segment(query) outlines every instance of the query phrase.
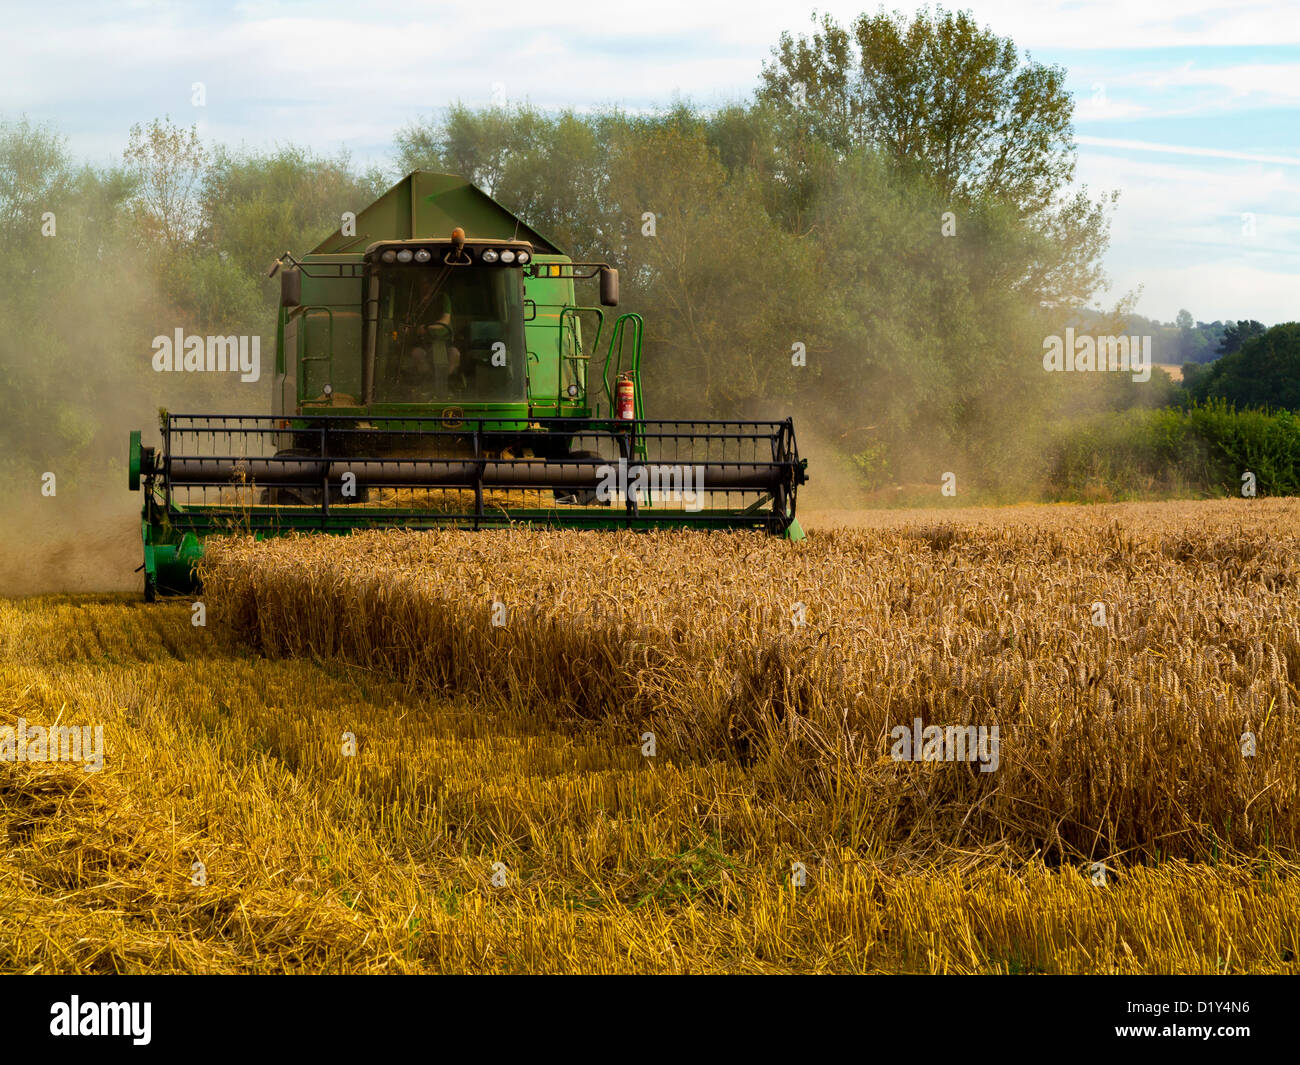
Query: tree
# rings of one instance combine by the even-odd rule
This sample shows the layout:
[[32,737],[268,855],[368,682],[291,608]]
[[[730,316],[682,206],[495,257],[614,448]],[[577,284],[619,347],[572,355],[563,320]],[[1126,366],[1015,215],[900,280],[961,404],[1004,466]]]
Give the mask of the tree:
[[771,64],[764,67],[760,98],[801,114],[814,134],[841,152],[867,145],[881,149],[901,164],[932,179],[943,197],[966,199],[991,194],[1030,215],[1046,210],[1073,177],[1075,165],[1071,132],[1072,98],[1065,88],[1065,69],[1021,60],[1013,42],[977,26],[969,14],[937,9],[933,16],[922,9],[909,24],[901,13],[860,15],[846,31],[827,14],[811,38],[783,34]]
[[1194,385],[1193,394],[1199,400],[1222,398],[1236,406],[1300,410],[1300,323],[1293,322],[1274,326],[1260,334],[1249,336],[1237,351],[1222,357],[1208,367]]
[[646,319],[646,375],[650,409],[669,417],[698,413],[725,416],[774,416],[773,404],[784,414],[799,377],[790,360],[794,340],[817,346],[807,319],[816,313],[818,295],[810,244],[789,241],[765,211],[753,182],[730,178],[700,126],[663,122],[640,130],[626,126],[612,141],[605,201],[618,229],[610,255],[627,277],[627,308],[644,311]]
[[200,311],[205,321],[253,321],[252,329],[270,329],[279,297],[279,282],[266,279],[269,262],[286,250],[302,255],[341,226],[345,211],[359,212],[382,192],[385,184],[379,173],[355,174],[345,153],[332,158],[320,158],[307,149],[288,144],[268,152],[234,152],[218,146],[205,173],[199,202],[201,219],[196,250],[205,262],[188,264],[185,280],[189,293],[184,302]]
[[0,279],[8,296],[0,312],[0,390],[9,400],[0,429],[0,472],[10,484],[23,484],[43,470],[59,470],[59,497],[75,502],[105,480],[121,452],[125,421],[135,421],[134,403],[150,409],[151,371],[143,335],[160,317],[149,274],[124,222],[133,185],[121,171],[74,167],[59,133],[25,120],[0,125],[0,216],[6,227],[6,255],[0,259]]
[[146,127],[132,126],[124,158],[129,172],[137,183],[134,205],[140,236],[146,244],[159,244],[172,252],[193,240],[201,218],[197,192],[208,157],[198,138],[196,126],[187,130],[175,125],[166,117],[161,120],[155,119]]
[[13,123],[0,123],[0,224],[6,236],[6,246],[12,249],[16,240],[26,243],[40,236],[41,214],[54,209],[72,180],[72,170],[63,138],[45,126],[34,124],[25,118]]
[[397,134],[398,166],[403,173],[423,168],[453,173],[474,183],[577,259],[595,259],[608,256],[615,241],[604,191],[608,182],[610,146],[619,131],[631,125],[626,116],[613,111],[581,116],[569,111],[551,115],[527,106],[473,110],[457,103],[442,118],[411,124]]
[[804,155],[807,138],[824,143],[841,161],[854,151],[873,150],[887,156],[904,176],[917,178],[932,187],[939,209],[962,213],[1006,210],[1023,223],[1014,273],[1005,280],[1036,303],[1080,307],[1104,282],[1100,260],[1109,242],[1109,213],[1117,194],[1092,202],[1086,189],[1068,192],[1076,168],[1071,123],[1073,100],[1064,87],[1065,70],[1020,59],[1014,43],[976,25],[970,15],[937,9],[933,16],[923,10],[908,23],[902,14],[860,15],[847,31],[826,14],[811,37],[783,35],[763,73],[759,98],[797,132],[789,141]]
[[1217,349],[1219,355],[1231,355],[1240,349],[1245,341],[1251,337],[1261,335],[1266,331],[1266,327],[1260,322],[1253,320],[1242,320],[1235,322],[1228,322],[1224,328],[1222,339]]

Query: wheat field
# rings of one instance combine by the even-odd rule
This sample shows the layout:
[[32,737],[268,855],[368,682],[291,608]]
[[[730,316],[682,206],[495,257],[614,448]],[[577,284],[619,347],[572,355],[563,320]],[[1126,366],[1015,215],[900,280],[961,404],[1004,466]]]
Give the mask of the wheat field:
[[[126,595],[0,600],[0,722],[104,724],[104,771],[30,762],[0,766],[0,814],[8,833],[0,871],[0,970],[30,972],[1297,972],[1300,655],[1296,501],[1255,501],[816,516],[801,544],[740,534],[434,533],[216,542],[206,555],[201,615],[190,601],[147,606]],[[899,759],[895,737],[912,727],[997,732],[984,760]]]

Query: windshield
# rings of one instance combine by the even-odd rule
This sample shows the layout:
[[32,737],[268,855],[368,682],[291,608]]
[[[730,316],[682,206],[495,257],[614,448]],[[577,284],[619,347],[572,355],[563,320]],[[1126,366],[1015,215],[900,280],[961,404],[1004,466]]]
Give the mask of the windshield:
[[375,401],[399,403],[523,401],[527,395],[521,275],[513,268],[433,265],[425,266],[399,265],[378,267],[378,316],[376,340]]

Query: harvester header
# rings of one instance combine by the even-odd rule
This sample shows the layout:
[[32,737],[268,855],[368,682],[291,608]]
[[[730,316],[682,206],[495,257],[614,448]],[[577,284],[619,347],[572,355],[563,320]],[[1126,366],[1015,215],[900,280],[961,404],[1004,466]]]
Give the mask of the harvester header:
[[[282,281],[269,414],[163,415],[157,445],[146,446],[141,432],[131,434],[131,488],[144,490],[145,594],[188,592],[205,537],[239,530],[264,536],[305,531],[344,533],[360,528],[499,527],[520,523],[585,528],[664,528],[756,529],[799,539],[794,496],[806,477],[790,421],[654,421],[645,417],[640,367],[644,322],[635,312],[606,317],[619,300],[618,273],[609,263],[575,261],[475,187],[449,175],[416,172],[356,216],[354,233],[338,232],[301,257],[286,252],[270,268]],[[578,302],[575,282],[599,279],[598,305]]]

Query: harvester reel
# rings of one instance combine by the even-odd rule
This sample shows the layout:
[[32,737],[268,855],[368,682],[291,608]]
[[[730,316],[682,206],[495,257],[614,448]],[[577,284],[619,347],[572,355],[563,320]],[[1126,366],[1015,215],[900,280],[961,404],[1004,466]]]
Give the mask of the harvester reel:
[[[262,505],[296,505],[317,507],[321,506],[322,494],[320,486],[282,486],[271,486],[262,490],[260,501]],[[368,488],[358,485],[355,496],[343,497],[340,486],[331,485],[329,499],[331,505],[342,503],[366,503],[369,498]],[[299,448],[291,448],[276,452],[275,458],[305,458],[309,459],[318,457],[315,451]]]
[[[144,492],[145,597],[186,593],[195,586],[205,538],[237,531],[261,537],[303,533],[348,533],[359,529],[508,528],[516,526],[646,530],[672,528],[764,531],[797,540],[804,536],[794,516],[797,487],[806,480],[805,460],[799,459],[790,421],[584,421],[450,417],[313,415],[308,423],[290,427],[274,415],[170,415],[162,426],[162,448],[145,450],[132,436],[130,482]],[[600,500],[601,474],[617,468],[623,507],[614,498]],[[246,489],[255,486],[258,503],[250,506]],[[292,442],[300,446],[276,450],[276,444]]]
[[[568,493],[555,493],[556,504],[586,506],[609,505],[610,500],[600,501],[597,488],[575,490]],[[599,462],[604,461],[601,455],[592,451],[583,450],[570,453],[573,459],[586,459],[595,460]]]

